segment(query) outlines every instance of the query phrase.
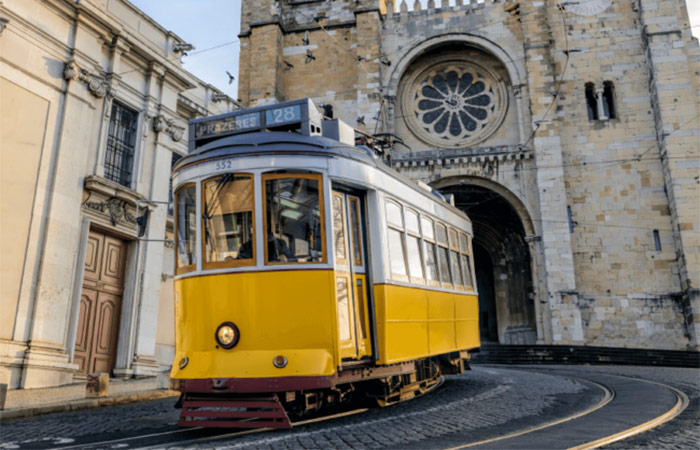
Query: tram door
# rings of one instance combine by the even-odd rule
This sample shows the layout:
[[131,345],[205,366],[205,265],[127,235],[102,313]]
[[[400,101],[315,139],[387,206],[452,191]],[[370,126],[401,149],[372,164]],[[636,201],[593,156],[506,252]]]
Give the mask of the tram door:
[[367,276],[365,266],[365,238],[362,225],[364,221],[360,198],[343,192],[333,191],[332,197],[333,231],[335,266],[336,293],[340,349],[341,359],[359,359],[366,356],[371,356],[371,346],[367,294]]

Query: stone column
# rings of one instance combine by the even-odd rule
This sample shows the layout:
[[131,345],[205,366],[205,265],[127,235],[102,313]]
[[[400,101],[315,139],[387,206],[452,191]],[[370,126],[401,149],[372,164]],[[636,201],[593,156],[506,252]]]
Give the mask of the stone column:
[[[567,196],[565,187],[561,141],[557,122],[555,105],[549,105],[556,100],[552,94],[563,67],[563,52],[550,48],[549,42],[558,42],[562,40],[553,36],[553,27],[561,27],[561,23],[549,16],[561,14],[553,1],[547,1],[544,5],[533,2],[520,2],[521,16],[529,17],[522,24],[527,69],[529,76],[529,95],[533,121],[532,130],[525,130],[528,137],[535,130],[533,137],[526,145],[532,145],[535,152],[536,174],[539,202],[539,227],[541,231],[542,243],[543,268],[540,272],[544,277],[552,331],[550,344],[583,344],[583,332],[580,312],[578,308],[570,234],[568,227],[567,206]],[[557,34],[567,31],[556,29]],[[555,60],[561,55],[560,61]]]
[[692,61],[688,46],[695,45],[686,26],[688,22],[687,11],[675,0],[640,0],[640,16],[642,28],[642,37],[650,81],[650,88],[659,150],[645,156],[659,156],[662,164],[665,190],[667,194],[671,216],[674,243],[679,265],[679,279],[686,317],[685,325],[690,336],[691,346],[700,350],[700,209],[697,202],[700,197],[700,186],[698,182],[698,162],[700,158],[700,125],[697,89],[697,81],[692,79]]
[[382,130],[384,118],[388,117],[387,111],[390,105],[384,100],[381,90],[381,74],[383,65],[380,61],[381,57],[381,46],[380,34],[381,20],[378,8],[371,8],[356,11],[356,38],[358,45],[356,50],[358,62],[357,67],[357,89],[358,93],[357,104],[357,115],[365,117],[365,129],[371,133]]

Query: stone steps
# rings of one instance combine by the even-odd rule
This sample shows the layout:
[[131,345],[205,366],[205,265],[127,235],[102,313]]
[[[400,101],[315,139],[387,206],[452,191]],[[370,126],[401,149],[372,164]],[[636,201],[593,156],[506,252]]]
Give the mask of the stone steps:
[[700,351],[681,351],[581,346],[517,345],[482,344],[481,352],[473,354],[471,362],[475,364],[588,364],[611,365],[633,365],[700,368]]

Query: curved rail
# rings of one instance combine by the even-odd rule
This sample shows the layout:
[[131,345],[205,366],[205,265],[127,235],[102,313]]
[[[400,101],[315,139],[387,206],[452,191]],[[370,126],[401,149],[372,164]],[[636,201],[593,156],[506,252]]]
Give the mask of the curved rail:
[[604,393],[603,398],[596,404],[585,410],[570,416],[540,425],[516,432],[511,433],[501,436],[470,443],[458,446],[450,447],[444,450],[458,450],[490,443],[512,438],[516,437],[554,426],[566,422],[574,420],[598,410],[604,407],[614,399],[615,395],[613,390],[604,385],[590,380],[585,380],[600,388]]
[[[568,450],[589,450],[620,441],[644,432],[663,424],[673,419],[683,412],[689,406],[689,400],[686,394],[671,386],[653,381],[619,375],[605,374],[604,377],[613,377],[660,386],[669,391],[675,396],[676,402],[670,409],[655,417],[640,424],[591,441],[572,446]],[[502,442],[511,439],[524,437],[538,431],[569,423],[573,425],[575,421],[584,419],[607,406],[612,407],[611,403],[618,397],[614,388],[589,378],[578,376],[567,375],[568,378],[583,380],[598,386],[605,391],[604,398],[597,404],[586,410],[568,417],[504,435],[448,448],[444,450],[457,450],[484,446],[491,448],[490,444],[498,442],[507,447],[519,447],[516,440],[510,443]]]
[[670,390],[676,395],[677,401],[673,408],[660,416],[634,427],[627,429],[615,434],[568,449],[571,450],[588,450],[598,448],[602,446],[611,444],[645,432],[672,420],[679,415],[688,407],[690,402],[688,396],[681,391],[671,386],[656,382],[647,380],[638,380],[659,385]]

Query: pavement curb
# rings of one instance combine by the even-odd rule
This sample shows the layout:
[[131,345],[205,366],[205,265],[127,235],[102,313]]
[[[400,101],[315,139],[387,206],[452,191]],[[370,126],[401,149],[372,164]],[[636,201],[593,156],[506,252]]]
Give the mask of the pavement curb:
[[17,408],[0,411],[0,420],[32,417],[52,413],[74,411],[92,408],[144,401],[177,396],[181,394],[177,391],[167,390],[159,390],[135,394],[123,395],[111,397],[97,398],[83,398],[55,404],[25,408]]

